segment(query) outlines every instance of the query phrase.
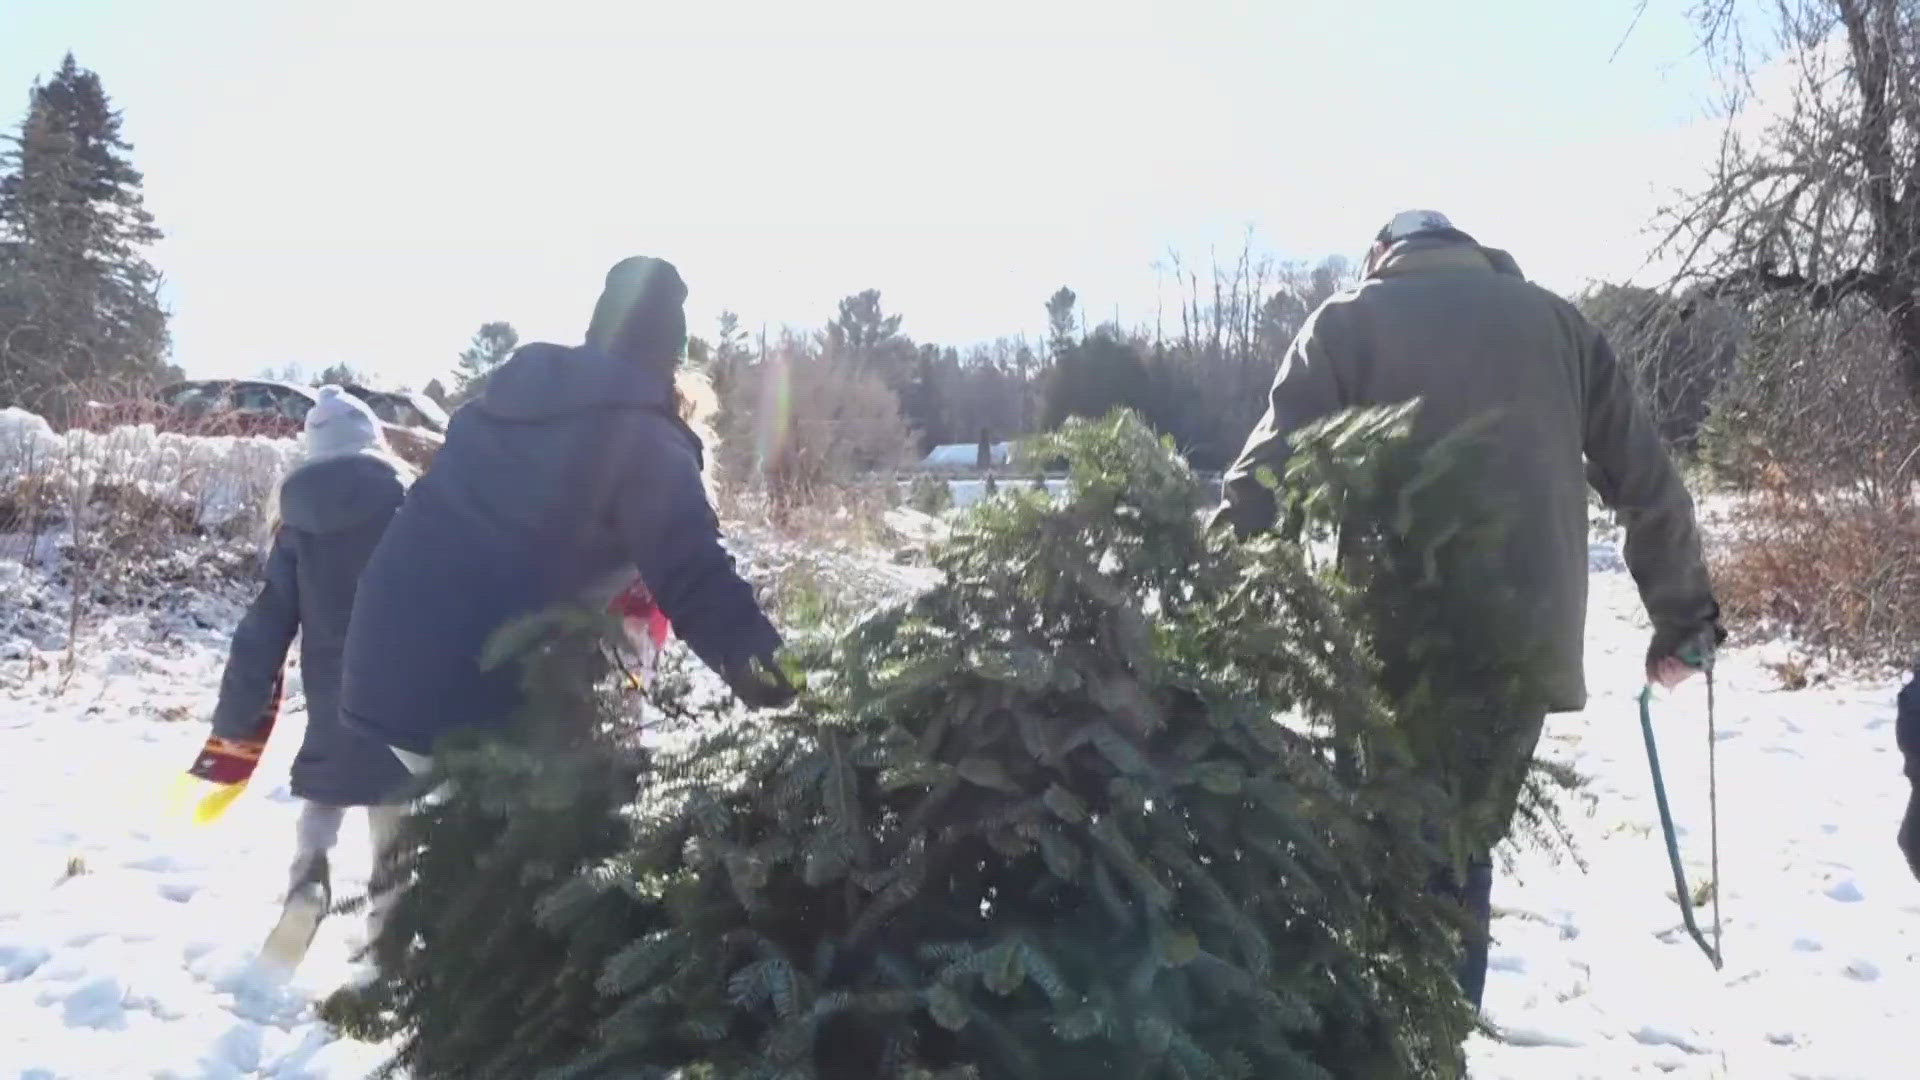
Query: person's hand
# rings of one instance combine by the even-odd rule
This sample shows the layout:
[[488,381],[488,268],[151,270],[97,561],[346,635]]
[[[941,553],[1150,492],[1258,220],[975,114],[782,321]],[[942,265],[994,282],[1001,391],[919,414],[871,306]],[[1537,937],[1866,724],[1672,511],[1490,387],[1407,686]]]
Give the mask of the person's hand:
[[723,676],[734,693],[744,704],[753,709],[776,709],[785,707],[795,699],[797,692],[780,668],[774,656],[748,658],[729,665]]
[[1670,690],[1698,672],[1700,670],[1677,657],[1670,656],[1650,662],[1647,667],[1647,681],[1651,685]]
[[1911,795],[1898,835],[1898,843],[1905,857],[1911,873],[1920,881],[1920,789],[1916,789]]
[[1675,633],[1664,630],[1656,631],[1647,655],[1646,675],[1648,684],[1670,690],[1695,674],[1711,667],[1717,649],[1726,639],[1726,632],[1719,623],[1716,610],[1714,617],[1704,625],[1690,632]]

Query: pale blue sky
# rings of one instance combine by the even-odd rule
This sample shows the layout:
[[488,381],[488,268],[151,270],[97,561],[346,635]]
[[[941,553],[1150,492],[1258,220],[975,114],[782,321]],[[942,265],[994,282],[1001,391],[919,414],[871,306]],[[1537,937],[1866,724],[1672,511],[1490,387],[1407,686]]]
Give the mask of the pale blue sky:
[[682,266],[696,333],[728,306],[750,324],[822,324],[839,296],[875,286],[917,339],[961,343],[1043,327],[1045,296],[1067,283],[1095,316],[1150,321],[1158,287],[1154,265],[1172,247],[1196,258],[1233,249],[1248,226],[1262,248],[1288,257],[1357,256],[1385,216],[1408,205],[1438,207],[1556,289],[1634,273],[1648,248],[1640,232],[1664,189],[1690,181],[1718,131],[1681,0],[1656,0],[1617,58],[1634,0],[1231,2],[1227,0],[677,3],[157,0],[0,0],[0,118],[17,123],[30,84],[71,48],[122,108],[152,209],[168,236],[153,257],[168,279],[177,360],[193,374],[250,373],[269,365],[344,362],[414,386],[445,370],[480,321],[507,318],[528,338],[577,341],[606,265],[629,253],[661,254]]

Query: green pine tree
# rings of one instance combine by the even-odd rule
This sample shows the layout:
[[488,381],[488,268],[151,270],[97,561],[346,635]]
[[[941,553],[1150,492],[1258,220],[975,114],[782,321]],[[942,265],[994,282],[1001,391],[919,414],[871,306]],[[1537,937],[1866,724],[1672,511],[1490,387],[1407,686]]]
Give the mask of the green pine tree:
[[1074,418],[1090,419],[1104,416],[1118,407],[1141,411],[1143,415],[1162,402],[1156,398],[1153,376],[1149,369],[1140,344],[1121,335],[1114,327],[1102,327],[1084,338],[1059,348],[1043,395],[1041,423],[1050,430]]
[[450,398],[451,407],[457,407],[481,395],[492,371],[509,358],[519,343],[518,334],[510,323],[497,321],[483,324],[474,335],[468,347],[460,353],[454,374],[454,385]]
[[351,385],[362,386],[366,384],[366,377],[346,362],[337,362],[322,369],[314,378],[314,384],[318,386],[330,385],[347,386]]
[[131,164],[120,121],[95,73],[79,67],[70,53],[50,80],[34,85],[26,117],[0,157],[0,327],[0,403],[54,412],[85,397],[130,392],[151,386],[169,375],[167,316],[158,299],[160,276],[145,256],[162,235],[143,203],[141,174]]
[[[669,1078],[1458,1077],[1469,1017],[1452,979],[1458,921],[1427,889],[1441,846],[1477,827],[1458,792],[1436,782],[1432,733],[1459,717],[1451,677],[1414,665],[1438,614],[1394,638],[1381,620],[1406,614],[1372,595],[1424,551],[1459,567],[1488,551],[1489,536],[1446,516],[1462,485],[1455,459],[1409,449],[1401,415],[1349,416],[1305,435],[1282,486],[1296,529],[1242,543],[1202,526],[1203,487],[1167,445],[1132,416],[1069,423],[1033,453],[1069,463],[1070,498],[1012,492],[964,518],[936,560],[944,581],[909,603],[795,644],[803,700],[779,717],[710,717],[646,748],[606,695],[591,617],[530,625],[495,643],[496,657],[532,650],[528,715],[517,730],[441,753],[443,790],[409,826],[408,891],[378,947],[386,977],[371,993],[333,1004],[334,1021],[371,1035],[400,1034],[399,1066],[419,1080],[545,1077]],[[1316,566],[1307,543],[1333,518],[1387,555]],[[1497,618],[1500,592],[1457,578],[1448,593],[1485,590]],[[1401,529],[1400,506],[1440,515]],[[683,695],[668,687],[657,700],[684,716]],[[1367,541],[1377,520],[1393,537]]]

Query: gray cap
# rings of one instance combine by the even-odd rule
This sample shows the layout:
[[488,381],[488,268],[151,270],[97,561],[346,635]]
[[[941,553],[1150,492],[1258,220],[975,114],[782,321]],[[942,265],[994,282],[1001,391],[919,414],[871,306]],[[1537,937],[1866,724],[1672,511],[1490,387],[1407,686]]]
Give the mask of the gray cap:
[[1376,234],[1375,243],[1389,245],[1424,234],[1444,234],[1464,236],[1453,224],[1447,216],[1437,211],[1416,209],[1399,212]]

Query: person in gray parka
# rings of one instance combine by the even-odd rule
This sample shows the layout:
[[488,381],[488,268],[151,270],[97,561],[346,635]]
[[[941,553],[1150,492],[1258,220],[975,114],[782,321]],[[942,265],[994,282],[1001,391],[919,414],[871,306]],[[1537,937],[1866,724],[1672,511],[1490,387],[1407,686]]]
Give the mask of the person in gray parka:
[[[1582,710],[1588,700],[1583,657],[1588,594],[1588,489],[1593,488],[1626,523],[1624,555],[1654,629],[1646,657],[1647,680],[1669,686],[1685,678],[1724,638],[1690,496],[1605,336],[1565,300],[1525,279],[1510,254],[1482,245],[1435,211],[1398,213],[1373,239],[1361,284],[1328,300],[1313,313],[1286,353],[1271,389],[1269,409],[1226,476],[1220,518],[1244,536],[1273,526],[1277,500],[1260,475],[1284,472],[1296,431],[1345,409],[1420,401],[1412,435],[1426,446],[1469,423],[1487,422],[1482,440],[1493,461],[1477,482],[1488,504],[1513,508],[1503,552],[1511,582],[1524,600],[1510,636],[1543,645],[1548,661],[1546,697],[1515,718],[1525,735],[1504,759],[1488,766],[1502,775],[1491,815],[1504,832],[1547,713]],[[1475,926],[1461,969],[1461,986],[1476,1007],[1484,989],[1493,869],[1491,848],[1470,855],[1462,881],[1448,867],[1439,890],[1462,902]]]
[[[404,499],[412,471],[388,453],[379,421],[362,401],[330,385],[306,418],[307,461],[288,474],[279,491],[279,520],[266,563],[263,586],[234,633],[213,721],[214,745],[258,759],[263,715],[272,717],[290,645],[299,634],[307,717],[304,739],[291,769],[291,792],[303,801],[288,895],[288,919],[316,925],[332,901],[328,861],[347,807],[367,807],[376,860],[390,845],[405,807],[398,802],[411,776],[384,743],[348,731],[340,722],[338,707],[343,652],[358,582],[365,564]],[[375,895],[368,915],[375,936],[392,897]]]

